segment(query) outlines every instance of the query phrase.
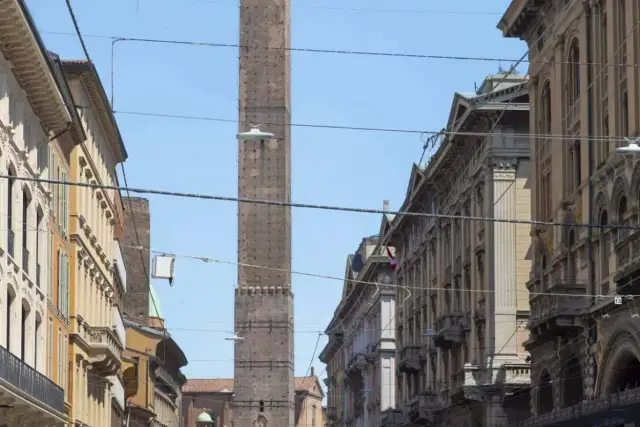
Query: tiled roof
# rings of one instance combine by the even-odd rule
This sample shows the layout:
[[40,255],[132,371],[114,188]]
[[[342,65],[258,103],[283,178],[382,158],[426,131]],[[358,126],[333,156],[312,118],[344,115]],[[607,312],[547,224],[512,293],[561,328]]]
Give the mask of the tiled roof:
[[[227,391],[233,392],[234,380],[230,378],[216,378],[212,379],[190,379],[183,385],[182,389],[183,393],[207,393]],[[296,391],[307,391],[314,385],[317,380],[317,376],[311,376],[307,377],[295,377],[295,385]]]

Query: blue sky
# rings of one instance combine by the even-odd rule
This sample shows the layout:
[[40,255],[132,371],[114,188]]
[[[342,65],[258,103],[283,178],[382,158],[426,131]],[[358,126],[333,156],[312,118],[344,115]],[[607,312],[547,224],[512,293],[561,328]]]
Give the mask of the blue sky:
[[[292,122],[302,123],[435,130],[445,126],[454,91],[471,91],[487,74],[499,71],[497,62],[414,59],[311,53],[292,53]],[[292,9],[292,47],[519,58],[526,51],[523,42],[503,39],[495,26],[510,0],[437,2],[429,0],[296,0]],[[302,202],[381,209],[383,200],[388,198],[395,209],[402,203],[412,163],[419,159],[423,147],[419,135],[310,128],[292,128],[292,200]],[[114,56],[115,110],[202,116],[230,119],[237,118],[237,49],[125,42],[117,44]],[[231,196],[237,195],[237,124],[117,114],[117,118],[130,156],[126,168],[130,186]],[[174,287],[164,282],[155,283],[167,325],[191,362],[185,370],[187,377],[231,377],[233,373],[233,348],[223,331],[233,330],[233,292],[237,276],[236,267],[178,258]],[[74,0],[74,7],[83,34],[233,43],[238,42],[238,13],[237,0],[110,0],[85,2]],[[180,254],[201,255],[233,262],[236,258],[237,207],[234,203],[151,196],[152,249]],[[376,215],[293,209],[293,270],[343,277],[346,255],[356,249],[362,237],[377,233],[381,219]],[[296,375],[303,375],[309,365],[319,330],[324,330],[341,296],[342,281],[294,276],[296,343]],[[83,58],[77,38],[50,32],[74,32],[63,0],[27,0],[48,48],[65,58]],[[86,44],[110,93],[111,40],[87,37]],[[318,374],[325,368],[316,358],[313,362]],[[365,9],[395,9],[384,13]]]

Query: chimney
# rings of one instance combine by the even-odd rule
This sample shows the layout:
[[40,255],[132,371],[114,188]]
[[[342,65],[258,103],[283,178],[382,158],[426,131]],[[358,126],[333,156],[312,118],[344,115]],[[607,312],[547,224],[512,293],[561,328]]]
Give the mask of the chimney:
[[390,209],[390,204],[389,200],[384,200],[383,203],[383,211],[388,212]]
[[310,372],[310,376],[313,376],[311,377],[315,376],[315,371],[313,366],[312,365]]

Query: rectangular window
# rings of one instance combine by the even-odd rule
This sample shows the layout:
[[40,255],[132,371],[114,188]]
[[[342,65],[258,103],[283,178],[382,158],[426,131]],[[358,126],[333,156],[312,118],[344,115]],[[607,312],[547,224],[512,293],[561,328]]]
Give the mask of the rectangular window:
[[[61,185],[59,184],[55,184],[54,187],[54,195],[55,205],[54,210],[57,223],[60,224],[60,214],[61,198],[60,200],[61,194]],[[60,180],[61,175],[60,172],[60,167],[56,165],[56,179]]]
[[64,272],[63,281],[63,315],[66,320],[69,315],[69,262],[68,255],[65,254],[63,257],[64,259],[64,263],[63,268]]
[[65,398],[67,398],[68,380],[68,376],[67,345],[67,337],[64,335],[62,344],[63,348],[62,356],[63,370],[63,374],[61,386],[64,391]]
[[58,385],[62,386],[63,374],[63,359],[64,355],[63,340],[63,333],[61,327],[58,330],[58,342],[57,340],[58,348],[58,355],[57,374],[56,381]]
[[316,427],[316,405],[312,406],[312,427]]
[[57,306],[58,310],[62,310],[62,294],[61,290],[62,282],[62,253],[60,249],[58,249],[57,254],[57,282],[56,286],[57,298]]
[[[67,234],[68,216],[67,214],[68,210],[68,188],[64,183],[61,187],[61,201],[60,216],[59,223],[64,233]],[[67,182],[67,175],[65,171],[62,171],[61,176],[61,182]]]
[[53,262],[53,232],[51,232],[48,241],[48,247],[47,272],[42,274],[47,274],[46,282],[47,284],[47,297],[49,301],[53,301],[53,294],[52,296],[53,288],[53,276],[52,272]]
[[53,330],[54,332],[53,326],[53,322],[51,318],[49,318],[48,323],[48,330],[47,335],[48,337],[47,342],[48,346],[47,351],[47,374],[51,379],[53,375],[53,347],[54,341]]

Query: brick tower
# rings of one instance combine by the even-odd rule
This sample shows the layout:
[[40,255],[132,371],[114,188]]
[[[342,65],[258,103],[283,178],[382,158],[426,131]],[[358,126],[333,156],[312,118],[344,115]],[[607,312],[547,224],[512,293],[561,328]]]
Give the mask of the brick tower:
[[[238,263],[270,267],[271,269],[238,266],[238,287],[235,298],[235,332],[244,339],[235,343],[234,402],[234,425],[238,427],[294,427],[295,392],[294,379],[293,300],[291,286],[291,213],[289,207],[258,205],[240,203],[238,213]],[[290,201],[290,0],[240,0],[239,112],[240,132],[248,131],[251,123],[274,135],[273,140],[239,141],[238,197]]]

